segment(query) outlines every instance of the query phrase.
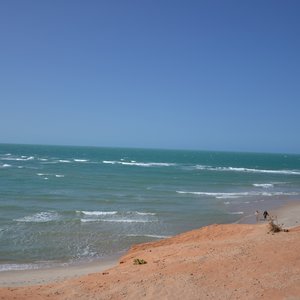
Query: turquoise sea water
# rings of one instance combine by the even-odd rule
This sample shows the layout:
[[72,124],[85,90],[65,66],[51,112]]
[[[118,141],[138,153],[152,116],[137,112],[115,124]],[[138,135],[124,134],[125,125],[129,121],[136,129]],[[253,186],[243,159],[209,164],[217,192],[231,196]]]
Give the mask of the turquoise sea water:
[[71,263],[108,257],[114,255],[119,255],[135,243],[150,241],[209,224],[234,222],[242,217],[253,215],[254,209],[266,209],[287,201],[300,199],[300,155],[238,153],[105,148],[16,145],[2,145],[0,147],[0,271],[16,269],[39,268],[56,264]]

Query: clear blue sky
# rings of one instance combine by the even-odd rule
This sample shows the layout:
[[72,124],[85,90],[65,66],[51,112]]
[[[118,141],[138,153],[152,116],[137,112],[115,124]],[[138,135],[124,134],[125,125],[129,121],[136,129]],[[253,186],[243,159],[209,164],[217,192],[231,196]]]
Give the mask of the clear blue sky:
[[22,143],[162,148],[300,153],[300,1],[229,1],[211,1],[143,0],[129,1],[123,0],[91,1],[61,0],[45,1],[1,0],[0,5],[0,143]]

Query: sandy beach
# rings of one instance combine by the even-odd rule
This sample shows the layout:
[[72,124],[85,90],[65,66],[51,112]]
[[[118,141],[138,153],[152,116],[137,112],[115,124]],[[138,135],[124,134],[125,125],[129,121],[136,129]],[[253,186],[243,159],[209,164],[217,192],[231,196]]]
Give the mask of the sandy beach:
[[[155,299],[300,299],[300,226],[300,203],[292,203],[270,212],[284,228],[289,228],[288,232],[271,233],[267,222],[259,222],[259,224],[238,224],[212,225],[188,232],[160,241],[136,245],[131,248],[115,265],[92,265],[76,269],[68,268],[64,270],[42,270],[36,273],[32,271],[4,272],[0,273],[1,286],[7,286],[0,288],[0,299]],[[134,264],[135,259],[144,260],[145,264]]]

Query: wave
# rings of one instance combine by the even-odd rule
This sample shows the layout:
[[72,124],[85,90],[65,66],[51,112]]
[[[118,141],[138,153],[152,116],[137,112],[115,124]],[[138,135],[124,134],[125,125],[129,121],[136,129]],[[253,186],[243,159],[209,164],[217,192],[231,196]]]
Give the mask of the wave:
[[204,165],[198,165],[197,164],[196,169],[200,170],[217,171],[226,171],[235,172],[254,173],[264,173],[273,174],[292,175],[300,175],[300,170],[277,170],[257,169],[250,168],[236,167],[215,167]]
[[128,234],[127,237],[148,237],[152,238],[163,239],[170,238],[171,236],[164,235],[160,235],[146,234]]
[[8,168],[12,166],[9,164],[2,164],[4,165],[0,166],[0,168]]
[[120,223],[146,223],[153,222],[149,220],[145,220],[129,219],[97,219],[91,218],[87,219],[81,218],[80,221],[84,223],[89,222],[103,222]]
[[274,187],[274,184],[268,183],[264,184],[253,184],[253,186],[258,187],[266,188],[270,188]]
[[137,212],[133,212],[136,213],[138,215],[143,215],[141,216],[149,215],[153,216],[157,214],[156,213],[146,212],[141,212],[135,211]]
[[17,157],[12,157],[8,156],[10,157],[2,157],[1,160],[14,161],[27,161],[34,160],[34,157],[32,156],[29,157],[25,156]]
[[150,217],[155,215],[157,214],[149,212],[129,211],[125,212],[111,211],[76,211],[77,214],[83,215],[80,220],[85,223],[88,222],[101,222],[124,223],[147,223],[151,222],[156,221],[156,218]]
[[29,270],[40,269],[38,268],[42,267],[37,264],[0,264],[0,272],[7,271],[27,270]]
[[127,162],[120,160],[122,161],[109,161],[103,160],[105,161],[101,161],[105,164],[118,164],[127,166],[131,166],[148,167],[167,167],[177,165],[173,163],[163,163],[151,162],[147,163],[143,162],[139,162],[133,161]]
[[92,216],[98,216],[113,215],[117,214],[117,211],[76,211],[76,213],[81,213],[85,215]]
[[14,221],[19,222],[39,223],[46,222],[57,221],[59,218],[59,214],[56,212],[41,212],[28,216],[26,216],[22,218],[16,219],[14,219]]
[[74,159],[74,162],[87,162],[90,160],[84,159]]
[[58,160],[58,162],[63,163],[71,163],[71,161],[69,160],[64,160],[60,159],[62,160]]
[[[61,178],[66,176],[62,174],[56,174],[42,173],[38,173],[35,175],[40,176],[54,176],[58,178]],[[47,177],[43,178],[46,179],[46,178],[49,179]]]
[[108,222],[125,223],[148,223],[153,221],[149,220],[135,219],[134,219],[102,219],[104,220],[100,220],[104,222]]
[[218,199],[222,199],[235,198],[243,197],[262,196],[287,196],[298,195],[298,193],[292,192],[289,193],[281,192],[234,192],[196,192],[180,191],[176,191],[177,193],[182,194],[190,194],[202,196],[207,196],[214,197]]
[[238,212],[229,212],[229,214],[236,215],[240,215],[245,213],[241,211],[236,211]]

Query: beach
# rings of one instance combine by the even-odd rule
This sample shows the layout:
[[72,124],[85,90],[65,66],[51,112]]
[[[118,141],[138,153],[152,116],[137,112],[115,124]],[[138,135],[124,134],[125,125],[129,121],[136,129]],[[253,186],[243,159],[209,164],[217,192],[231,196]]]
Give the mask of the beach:
[[[16,284],[16,279],[21,271],[16,271],[16,275],[11,277],[1,278],[1,284],[8,286],[0,288],[0,299],[153,299],[300,299],[300,256],[298,250],[300,246],[300,227],[295,227],[300,221],[300,203],[293,202],[270,212],[284,228],[289,228],[287,232],[271,233],[267,222],[260,222],[256,224],[219,224],[207,226],[158,241],[135,245],[112,266],[105,268],[95,265],[82,271],[87,275],[66,268],[65,273],[53,273],[49,278],[49,271],[45,270],[45,285],[40,285],[33,276],[34,272],[25,271],[26,278]],[[135,259],[144,260],[145,264],[134,264]],[[19,288],[15,285],[26,285]]]

